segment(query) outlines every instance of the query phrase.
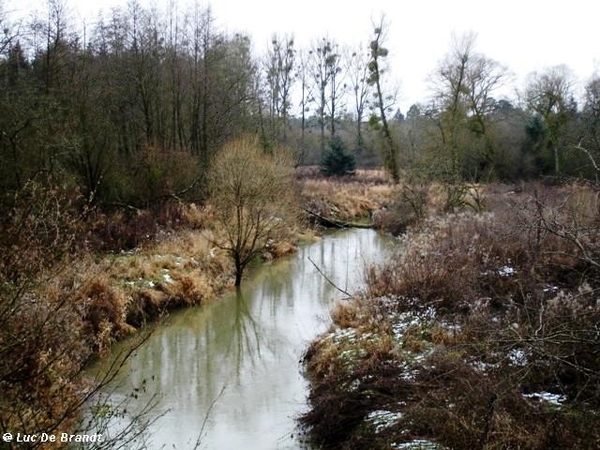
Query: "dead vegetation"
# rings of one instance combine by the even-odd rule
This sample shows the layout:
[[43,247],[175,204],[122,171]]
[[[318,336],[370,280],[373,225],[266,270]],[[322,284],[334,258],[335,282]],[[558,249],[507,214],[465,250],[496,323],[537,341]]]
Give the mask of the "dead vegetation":
[[600,303],[598,299],[600,272],[596,263],[600,260],[598,191],[594,187],[575,185],[556,187],[532,184],[516,190],[507,186],[488,186],[485,193],[487,213],[474,213],[473,208],[429,217],[414,223],[400,239],[399,253],[387,265],[369,270],[367,289],[351,302],[339,306],[333,313],[334,324],[330,332],[312,344],[306,355],[306,367],[311,381],[310,410],[301,420],[309,427],[311,440],[324,448],[339,449],[385,448],[520,449],[594,449],[600,446],[600,434],[594,425],[600,413]]
[[322,216],[344,221],[354,221],[361,220],[370,222],[372,213],[380,209],[391,200],[393,189],[384,170],[357,170],[355,175],[351,177],[323,177],[316,168],[303,168],[297,171],[297,177],[305,204],[308,208]]

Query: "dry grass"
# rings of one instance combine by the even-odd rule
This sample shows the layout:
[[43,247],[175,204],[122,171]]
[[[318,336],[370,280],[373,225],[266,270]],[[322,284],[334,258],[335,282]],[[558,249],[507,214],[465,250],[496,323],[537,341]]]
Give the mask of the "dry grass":
[[393,194],[393,188],[383,171],[375,170],[359,170],[354,177],[323,177],[317,173],[307,172],[306,168],[298,177],[305,203],[314,210],[322,215],[348,221],[359,219],[370,219],[372,213],[390,202]]

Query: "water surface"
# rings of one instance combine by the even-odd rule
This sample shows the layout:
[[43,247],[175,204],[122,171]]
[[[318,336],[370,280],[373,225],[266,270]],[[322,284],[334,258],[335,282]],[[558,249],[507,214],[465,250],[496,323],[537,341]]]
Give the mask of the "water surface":
[[188,309],[171,315],[127,363],[114,397],[125,396],[144,385],[148,391],[139,395],[138,401],[141,406],[153,392],[157,394],[157,413],[165,413],[150,427],[151,448],[193,449],[203,424],[205,424],[200,448],[260,450],[304,448],[296,437],[295,418],[305,409],[308,386],[302,375],[300,360],[309,343],[330,324],[329,311],[333,301],[344,297],[317,270],[309,258],[338,286],[351,293],[362,287],[365,265],[383,260],[393,241],[371,230],[347,230],[330,235],[313,244],[301,247],[297,254],[253,269],[241,290],[201,308]]

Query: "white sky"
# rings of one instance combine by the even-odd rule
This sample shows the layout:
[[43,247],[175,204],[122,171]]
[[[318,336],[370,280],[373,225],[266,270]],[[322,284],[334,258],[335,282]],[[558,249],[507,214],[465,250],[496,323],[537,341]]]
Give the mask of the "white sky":
[[[262,52],[273,33],[293,33],[299,46],[308,45],[313,39],[325,36],[335,39],[341,44],[368,42],[372,32],[372,19],[377,19],[383,11],[391,24],[387,45],[391,54],[392,74],[400,83],[400,107],[404,113],[412,103],[425,100],[427,96],[427,78],[449,49],[451,34],[473,31],[478,34],[476,50],[508,67],[515,76],[515,86],[522,87],[525,76],[532,71],[559,64],[570,66],[582,86],[600,66],[600,4],[593,0],[571,0],[567,2],[552,0],[508,0],[491,2],[484,0],[346,0],[212,0],[210,3],[219,26],[228,31],[245,31],[252,35],[255,49]],[[88,24],[102,7],[106,12],[113,6],[126,4],[126,0],[66,0],[76,13],[72,16],[80,20],[87,16]],[[13,9],[25,12],[43,8],[45,0],[7,0]],[[165,4],[169,0],[141,0],[141,4]],[[199,0],[201,5],[207,5],[207,1]]]

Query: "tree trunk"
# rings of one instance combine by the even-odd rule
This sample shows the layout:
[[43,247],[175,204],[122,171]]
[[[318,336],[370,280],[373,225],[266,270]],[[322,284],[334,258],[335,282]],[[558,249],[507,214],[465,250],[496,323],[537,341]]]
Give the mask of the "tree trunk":
[[241,285],[244,268],[244,264],[243,264],[239,254],[235,254],[234,258],[235,270],[235,286],[238,287]]

